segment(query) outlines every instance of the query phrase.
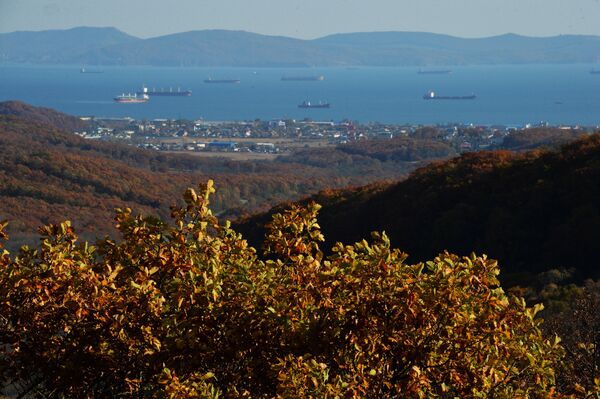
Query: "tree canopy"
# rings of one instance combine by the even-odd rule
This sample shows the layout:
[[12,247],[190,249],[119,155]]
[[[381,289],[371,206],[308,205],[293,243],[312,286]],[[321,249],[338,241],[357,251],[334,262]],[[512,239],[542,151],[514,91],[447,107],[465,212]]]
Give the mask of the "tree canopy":
[[[353,242],[367,236],[372,231],[386,231],[393,246],[399,247],[410,254],[413,262],[430,260],[445,249],[462,254],[473,252],[488,254],[502,265],[502,280],[507,286],[516,284],[530,285],[537,274],[553,269],[573,269],[573,280],[581,284],[587,278],[600,279],[600,269],[595,259],[598,248],[597,232],[600,225],[600,134],[593,134],[555,150],[540,150],[517,154],[507,151],[493,151],[463,154],[459,157],[431,164],[414,172],[405,180],[386,185],[322,192],[305,201],[314,200],[323,206],[319,219],[328,248],[338,241]],[[259,246],[265,231],[260,227],[271,219],[268,212],[240,222],[236,227],[252,245]]]
[[363,240],[352,245],[336,244],[326,258],[319,245],[324,239],[316,218],[320,206],[313,203],[275,215],[267,230],[264,259],[227,223],[219,223],[209,209],[209,197],[214,191],[211,180],[198,191],[187,189],[184,206],[172,208],[173,223],[135,214],[129,209],[117,210],[115,220],[122,239],[101,241],[95,246],[79,241],[69,222],[43,227],[41,245],[36,249],[23,247],[15,257],[4,251],[0,261],[0,375],[10,388],[33,397],[112,397],[121,396],[187,398],[399,398],[555,398],[566,394],[593,395],[584,387],[575,385],[560,392],[555,388],[555,368],[563,353],[559,337],[544,338],[536,314],[541,306],[527,307],[523,299],[507,295],[498,283],[498,263],[484,256],[461,257],[445,252],[429,262],[406,264],[406,254],[392,247],[385,233],[374,233],[370,241]]

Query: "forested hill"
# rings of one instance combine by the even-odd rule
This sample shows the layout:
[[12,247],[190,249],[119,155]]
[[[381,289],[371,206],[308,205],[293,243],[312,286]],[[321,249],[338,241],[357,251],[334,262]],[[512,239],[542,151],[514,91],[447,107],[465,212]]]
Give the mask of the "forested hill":
[[231,162],[224,159],[200,159],[196,157],[167,155],[120,145],[86,140],[39,122],[30,122],[15,116],[0,116],[0,220],[8,219],[12,245],[29,242],[40,225],[69,219],[73,221],[76,229],[88,239],[113,233],[112,220],[115,208],[130,207],[136,211],[168,218],[170,206],[174,204],[186,187],[192,187],[211,178],[215,179],[219,190],[213,201],[213,207],[217,212],[244,207],[246,211],[256,211],[288,199],[300,197],[332,185],[340,187],[352,183],[351,178],[337,178],[321,168],[291,164],[287,167],[270,163]]
[[83,139],[64,130],[78,129],[81,120],[58,112],[17,102],[7,102],[0,105],[0,220],[8,219],[12,245],[31,241],[40,225],[71,219],[77,230],[89,239],[113,232],[111,220],[116,207],[130,207],[136,211],[168,218],[170,209],[186,188],[214,178],[218,189],[212,201],[212,209],[226,217],[266,210],[282,201],[298,199],[325,189],[367,184],[382,179],[397,180],[428,160],[448,157],[456,154],[450,146],[432,140],[402,138],[387,141],[384,149],[376,141],[324,149],[303,149],[274,161],[233,161],[222,158],[207,158],[182,154],[168,154],[119,144]]
[[338,34],[312,40],[304,40],[288,37],[263,35],[243,31],[221,30],[205,30],[184,32],[145,39],[135,38],[113,28],[80,27],[66,30],[52,30],[36,32],[16,32],[0,34],[0,61],[13,63],[135,65],[174,66],[239,66],[256,67],[343,66],[352,65],[375,66],[411,66],[485,64],[563,63],[596,63],[600,56],[600,36],[564,35],[552,37],[528,37],[511,34],[485,38],[463,38],[423,32],[371,32]]
[[88,123],[77,117],[58,112],[49,108],[38,107],[19,101],[8,101],[4,102],[0,102],[0,115],[11,115],[30,122],[38,122],[60,130],[69,131],[79,131],[88,129]]
[[[330,248],[335,241],[350,243],[368,236],[371,231],[385,231],[390,237],[393,245],[412,255],[411,261],[427,259],[446,249],[458,253],[467,254],[471,252],[484,253],[500,261],[504,272],[518,277],[520,283],[530,274],[554,268],[577,268],[577,278],[600,277],[600,263],[595,259],[600,245],[598,238],[600,227],[600,135],[596,134],[566,145],[557,151],[537,151],[518,154],[506,151],[471,153],[447,161],[434,163],[415,172],[406,180],[396,184],[370,186],[362,189],[325,192],[312,198],[323,205],[318,219],[327,241],[323,248]],[[254,245],[261,245],[255,238],[260,236],[261,225],[268,220],[269,215],[261,215],[247,221],[239,227]]]

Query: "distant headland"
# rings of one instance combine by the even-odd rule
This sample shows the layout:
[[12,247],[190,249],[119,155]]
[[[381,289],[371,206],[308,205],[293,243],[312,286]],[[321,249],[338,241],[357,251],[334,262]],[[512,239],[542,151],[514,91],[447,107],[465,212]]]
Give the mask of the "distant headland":
[[0,63],[107,65],[274,67],[349,66],[417,66],[517,64],[568,64],[581,63],[594,65],[600,62],[600,36],[564,35],[549,37],[529,37],[512,34],[483,38],[462,38],[439,34],[419,32],[375,32],[335,34],[312,40],[304,40],[287,37],[262,35],[244,31],[216,30],[191,31],[144,39],[134,37],[115,28],[79,27],[65,30],[21,31],[0,34]]

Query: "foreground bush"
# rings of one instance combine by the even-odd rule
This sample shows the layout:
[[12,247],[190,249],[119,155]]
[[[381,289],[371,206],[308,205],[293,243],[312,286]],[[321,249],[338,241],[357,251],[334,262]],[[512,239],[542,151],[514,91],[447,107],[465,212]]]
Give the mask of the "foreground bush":
[[0,262],[0,372],[9,387],[34,397],[113,397],[117,396],[195,398],[249,397],[256,398],[429,398],[442,397],[523,398],[556,397],[554,367],[562,353],[558,338],[544,340],[535,315],[539,308],[527,308],[523,300],[507,296],[499,286],[497,263],[484,257],[459,258],[446,252],[427,264],[406,265],[407,255],[390,247],[386,234],[374,234],[372,242],[363,241],[348,247],[338,243],[326,259],[317,244],[324,239],[315,218],[320,206],[296,207],[272,219],[266,242],[267,261],[260,260],[253,249],[226,223],[220,225],[207,206],[213,190],[211,181],[198,194],[190,189],[184,194],[185,206],[173,209],[173,226],[152,217],[134,216],[130,210],[117,210],[116,221],[122,240],[104,240],[95,247],[79,242],[69,223],[43,227],[41,247],[36,250],[24,248],[13,259],[5,252]]

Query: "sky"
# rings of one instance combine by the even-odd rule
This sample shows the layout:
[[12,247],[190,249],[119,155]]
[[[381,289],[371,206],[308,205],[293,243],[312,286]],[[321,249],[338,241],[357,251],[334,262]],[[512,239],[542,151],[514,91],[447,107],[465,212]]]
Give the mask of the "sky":
[[551,36],[561,34],[583,34],[600,35],[600,0],[221,0],[0,0],[0,31],[62,29],[80,26],[112,26],[132,35],[144,38],[192,30],[213,29],[245,30],[257,33],[309,39],[335,33],[377,31],[421,31],[448,34],[461,37],[484,37],[507,33],[515,33],[530,36]]

